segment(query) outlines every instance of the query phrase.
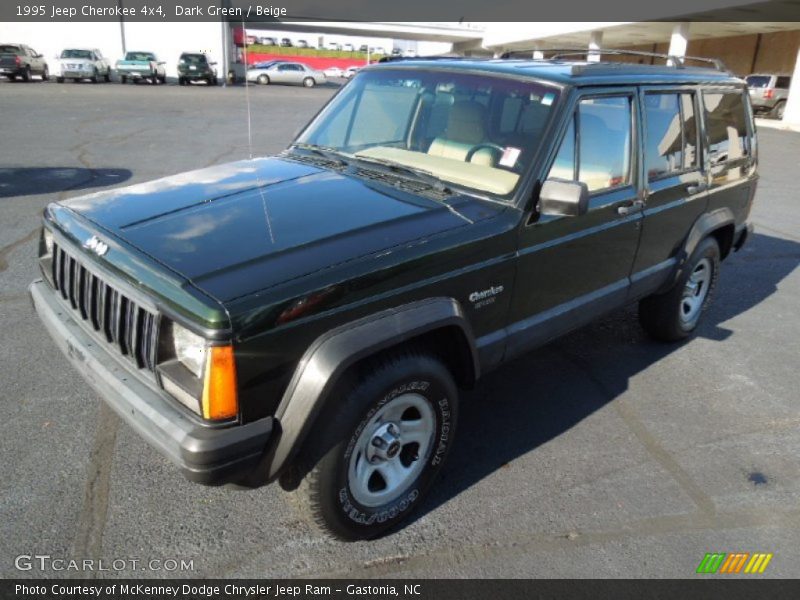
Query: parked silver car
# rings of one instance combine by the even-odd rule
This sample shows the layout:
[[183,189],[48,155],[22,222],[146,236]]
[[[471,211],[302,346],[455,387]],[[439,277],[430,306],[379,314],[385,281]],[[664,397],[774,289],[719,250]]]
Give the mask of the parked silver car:
[[751,103],[755,112],[760,113],[768,112],[772,116],[778,119],[782,119],[787,99],[791,77],[787,75],[767,74],[753,74],[746,77]]
[[302,63],[294,62],[283,62],[278,61],[274,62],[258,64],[248,69],[246,76],[248,82],[258,83],[264,85],[273,83],[302,85],[306,87],[312,87],[326,82],[326,75],[321,71],[315,70]]
[[107,82],[111,80],[111,65],[103,56],[99,49],[79,48],[67,48],[60,53],[57,63],[56,79],[59,84],[68,79],[76,80],[89,79],[95,84],[102,78]]

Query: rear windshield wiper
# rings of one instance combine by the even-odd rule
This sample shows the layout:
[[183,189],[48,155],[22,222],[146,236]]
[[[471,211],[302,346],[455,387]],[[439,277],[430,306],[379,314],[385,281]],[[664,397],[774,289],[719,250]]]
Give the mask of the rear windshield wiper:
[[344,158],[340,152],[332,148],[310,144],[301,143],[297,144],[293,144],[291,148],[299,148],[305,150],[336,163],[339,167],[345,167],[349,166],[349,162]]
[[355,157],[358,161],[382,166],[396,173],[401,173],[426,183],[437,191],[447,194],[453,194],[453,190],[445,184],[435,175],[431,172],[406,166],[389,160],[371,157],[360,156],[356,155]]

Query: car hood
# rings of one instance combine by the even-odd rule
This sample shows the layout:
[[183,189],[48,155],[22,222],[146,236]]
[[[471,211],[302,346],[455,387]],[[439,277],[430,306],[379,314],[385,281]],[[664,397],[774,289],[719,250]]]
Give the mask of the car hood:
[[115,190],[105,191],[62,202],[63,205],[173,270],[219,301],[225,302],[316,271],[428,237],[496,215],[502,207],[466,196],[450,196],[445,202],[415,195],[391,187],[285,158],[261,158],[220,165]]

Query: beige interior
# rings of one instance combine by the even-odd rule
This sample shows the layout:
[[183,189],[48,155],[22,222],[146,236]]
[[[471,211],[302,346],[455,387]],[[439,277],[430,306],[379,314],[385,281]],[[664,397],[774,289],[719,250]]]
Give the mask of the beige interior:
[[514,189],[519,177],[516,173],[482,164],[464,162],[463,159],[450,158],[395,148],[377,146],[356,153],[356,156],[379,158],[432,173],[442,180],[491,193],[501,195],[509,194]]
[[[486,141],[485,124],[486,120],[485,107],[477,102],[461,101],[453,104],[449,113],[447,125],[443,135],[434,139],[428,150],[428,155],[464,161],[471,150],[478,145]],[[488,148],[481,148],[471,157],[470,162],[488,166],[493,166],[495,162],[493,152]]]

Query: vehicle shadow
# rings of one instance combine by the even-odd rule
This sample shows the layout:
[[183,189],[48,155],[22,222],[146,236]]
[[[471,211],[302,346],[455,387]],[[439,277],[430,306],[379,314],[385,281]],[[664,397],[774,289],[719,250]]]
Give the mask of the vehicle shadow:
[[0,198],[44,194],[75,190],[104,187],[117,185],[129,180],[133,173],[129,169],[113,168],[100,168],[94,169],[70,167],[36,167],[30,168],[0,167]]
[[[463,394],[456,438],[440,480],[411,520],[417,519],[458,495],[497,470],[562,434],[627,390],[631,378],[679,348],[682,344],[664,344],[649,339],[638,325],[636,306],[630,306],[513,361],[486,375],[474,390]],[[756,233],[741,252],[731,256],[724,262],[716,297],[698,331],[696,336],[717,341],[728,339],[732,334],[723,324],[754,307],[776,292],[778,284],[800,264],[800,243]],[[747,287],[735,283],[748,281]]]

